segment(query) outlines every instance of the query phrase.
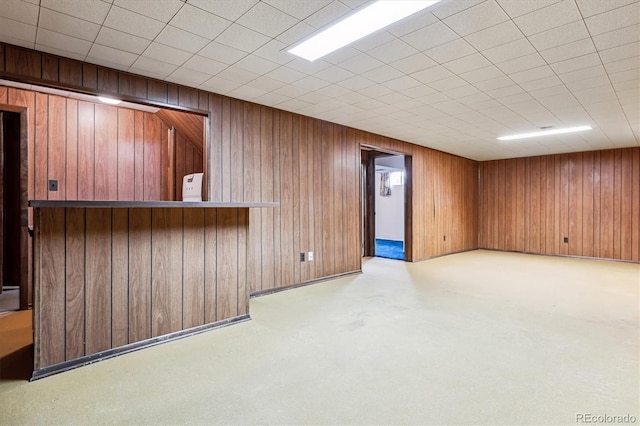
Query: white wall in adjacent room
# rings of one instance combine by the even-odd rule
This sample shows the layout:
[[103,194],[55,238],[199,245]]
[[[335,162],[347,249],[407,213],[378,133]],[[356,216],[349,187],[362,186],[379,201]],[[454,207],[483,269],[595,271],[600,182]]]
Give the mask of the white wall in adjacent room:
[[[391,196],[387,197],[380,196],[380,184],[381,174],[376,171],[376,187],[375,191],[376,195],[375,203],[376,211],[375,221],[376,238],[400,241],[404,241],[404,185],[391,185]],[[404,171],[404,156],[393,156],[376,159],[376,165],[384,165],[388,167],[393,167],[400,171]]]

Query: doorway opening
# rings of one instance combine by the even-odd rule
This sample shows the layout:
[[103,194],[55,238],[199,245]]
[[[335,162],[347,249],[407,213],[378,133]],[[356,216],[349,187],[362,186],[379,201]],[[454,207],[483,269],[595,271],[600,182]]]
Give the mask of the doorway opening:
[[13,311],[28,308],[28,241],[26,197],[26,141],[26,137],[23,133],[22,112],[0,106],[0,257],[1,261],[0,274],[0,312]]
[[400,260],[412,261],[411,184],[411,157],[400,153],[384,151],[371,147],[361,146],[361,220],[362,248],[361,253],[363,257],[381,257]]

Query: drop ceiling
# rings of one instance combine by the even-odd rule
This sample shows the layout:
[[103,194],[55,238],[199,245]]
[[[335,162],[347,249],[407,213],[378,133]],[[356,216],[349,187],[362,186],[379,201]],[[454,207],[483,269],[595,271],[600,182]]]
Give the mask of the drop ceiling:
[[[367,2],[361,0],[4,0],[0,9],[0,41],[206,90],[353,127],[478,160],[483,160],[635,146],[640,146],[640,0],[447,0],[312,63],[287,53],[285,49]],[[589,124],[594,129],[583,133],[504,142],[496,140],[497,136],[534,130],[544,126],[571,126]]]

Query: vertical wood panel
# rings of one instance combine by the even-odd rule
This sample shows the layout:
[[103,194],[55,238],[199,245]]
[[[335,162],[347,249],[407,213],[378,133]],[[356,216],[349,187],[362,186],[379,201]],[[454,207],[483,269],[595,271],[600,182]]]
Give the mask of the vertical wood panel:
[[82,87],[83,77],[83,72],[82,63],[71,59],[60,58],[59,63],[59,83],[66,85],[77,87]]
[[237,235],[237,279],[236,283],[237,293],[237,307],[236,309],[237,315],[244,315],[248,313],[249,297],[249,288],[247,282],[247,260],[248,238],[249,209],[238,209],[237,214],[237,228],[231,231]]
[[621,150],[617,149],[613,152],[614,157],[613,170],[614,177],[613,196],[613,256],[616,260],[621,258],[621,223],[622,219],[621,215],[622,193],[622,154]]
[[144,183],[145,171],[145,142],[144,127],[145,114],[140,111],[135,111],[134,116],[134,200],[145,200],[144,195],[145,187]]
[[621,169],[620,176],[621,180],[620,209],[620,258],[624,260],[632,260],[632,234],[633,230],[632,223],[632,209],[633,197],[632,186],[633,176],[632,172],[633,168],[633,154],[631,149],[621,150],[621,156],[620,163]]
[[[65,168],[66,160],[66,99],[56,96],[50,96],[48,101],[48,141],[46,159],[47,175],[44,182],[39,184],[46,187],[48,179],[53,179],[58,181],[58,191],[48,191],[48,199],[57,200],[66,199],[66,172]],[[47,111],[41,111],[44,115]]]
[[124,345],[129,342],[129,209],[113,209],[112,226],[111,279],[111,286],[112,298],[111,302],[112,334],[112,346],[116,347]]
[[184,214],[183,271],[183,299],[182,303],[183,309],[183,328],[188,328],[197,326],[205,323],[205,247],[205,209],[185,209]]
[[35,117],[35,147],[34,156],[35,162],[33,171],[35,186],[35,195],[37,199],[48,199],[48,181],[47,183],[48,167],[48,96],[36,92]]
[[237,233],[238,219],[238,211],[235,209],[218,209],[217,226],[217,293],[217,320],[233,317],[237,315],[238,299],[238,289],[235,284],[238,278],[238,237]]
[[95,104],[95,197],[99,200],[117,200],[118,188],[118,178],[113,179],[115,174],[117,177],[118,163],[118,152],[117,139],[118,119],[117,108],[111,106]]
[[111,217],[111,209],[86,209],[86,216],[86,281],[91,284],[86,286],[86,354],[93,354],[111,348],[112,344],[111,321],[112,321],[111,310],[112,303],[111,280],[112,244],[111,237],[112,226]]
[[593,244],[594,257],[601,257],[601,247],[600,240],[602,195],[601,186],[601,174],[602,170],[601,165],[601,152],[594,152],[594,206],[593,213],[594,217]]
[[222,201],[231,201],[231,189],[232,185],[231,178],[232,173],[231,168],[231,104],[230,99],[225,97],[222,101],[221,130],[221,171],[220,182],[222,197]]
[[66,155],[65,164],[66,168],[65,177],[66,181],[65,190],[65,195],[67,200],[74,200],[78,199],[78,101],[71,99],[67,99],[66,124]]
[[206,324],[216,321],[217,315],[217,264],[218,260],[217,249],[217,210],[213,209],[205,209],[205,230],[204,235],[205,241],[204,258],[205,256],[204,285],[204,316]]
[[230,201],[244,201],[244,170],[243,157],[244,151],[243,128],[243,102],[233,99],[230,105],[230,117],[231,121],[230,126],[230,176],[231,192]]
[[183,209],[155,208],[152,213],[152,336],[154,337],[174,332],[181,329],[183,316],[182,296],[183,288],[182,274],[183,260],[183,236],[175,231],[182,228],[183,220]]
[[66,276],[65,295],[65,307],[66,361],[85,355],[85,226],[85,209],[68,208],[66,212],[66,240],[65,253],[66,259],[65,270]]
[[42,59],[42,79],[46,81],[55,82],[57,83],[60,77],[59,61],[58,58],[52,55],[43,54]]
[[65,361],[65,222],[65,209],[61,208],[43,209],[40,213],[39,230],[40,228],[39,252],[35,255],[38,259],[40,279],[39,306],[39,319],[38,323],[39,333],[35,336],[41,350],[35,352],[35,367],[39,368]]
[[293,191],[292,150],[292,114],[287,112],[280,112],[280,156],[280,218],[281,250],[280,257],[282,286],[290,285],[294,283],[294,263],[299,261],[295,256],[293,245]]
[[581,256],[594,257],[593,235],[594,221],[593,213],[594,205],[594,167],[593,152],[583,152],[582,173],[582,183],[583,187],[582,196],[582,251]]
[[95,162],[95,155],[94,151],[95,147],[94,133],[95,125],[95,111],[94,104],[81,101],[78,104],[78,166],[77,170],[78,176],[78,199],[85,200],[90,200],[95,199],[95,176],[94,172]]
[[582,230],[583,224],[583,181],[581,171],[581,166],[583,162],[582,153],[572,154],[569,158],[569,201],[568,224],[568,234],[569,238],[568,251],[569,255],[581,256],[583,252],[583,234]]
[[[161,140],[161,121],[156,117],[150,114],[144,113],[144,157],[143,162],[144,172],[144,176],[161,176],[161,159],[162,145],[157,142]],[[158,200],[162,199],[162,183],[160,179],[145,179],[143,188],[144,192],[144,200]]]
[[[260,187],[261,201],[274,201],[274,165],[273,149],[274,145],[273,134],[273,114],[271,109],[262,106],[260,109],[261,118],[260,151],[261,156],[260,167]],[[274,288],[275,272],[274,265],[275,261],[274,250],[274,209],[261,209],[261,221],[260,225],[261,239],[261,251],[260,255],[261,259],[261,290]],[[257,227],[259,223],[251,222],[251,227]]]
[[631,259],[635,261],[640,261],[640,149],[634,149],[632,155],[632,192],[631,209],[632,227],[631,236],[632,254]]
[[615,183],[614,170],[614,151],[603,151],[601,154],[601,209],[600,232],[600,257],[607,258],[614,258],[614,187]]
[[143,340],[152,337],[152,331],[151,322],[152,314],[151,310],[152,304],[151,290],[152,286],[152,274],[151,209],[129,209],[129,246],[136,249],[129,250],[129,341],[133,342]]
[[122,108],[118,108],[117,141],[117,200],[135,200],[135,185],[136,181],[135,170],[135,111]]

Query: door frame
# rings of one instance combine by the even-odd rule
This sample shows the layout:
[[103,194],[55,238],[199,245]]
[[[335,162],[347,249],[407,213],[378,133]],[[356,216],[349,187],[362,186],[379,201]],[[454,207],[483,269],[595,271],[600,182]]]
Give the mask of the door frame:
[[[362,241],[363,247],[362,252],[365,257],[375,257],[375,158],[394,155],[400,155],[404,156],[405,162],[404,166],[405,168],[404,225],[404,238],[405,256],[404,261],[409,262],[413,262],[413,233],[412,210],[413,179],[412,178],[412,155],[377,147],[373,145],[361,144],[361,163],[364,167],[365,171],[365,188],[361,188],[361,194],[364,194],[364,206],[361,206],[361,229],[363,230]],[[359,202],[363,203],[362,196]],[[360,185],[362,185],[362,179],[360,179]]]
[[20,207],[21,215],[20,213],[21,231],[20,235],[21,269],[20,296],[19,309],[22,310],[28,309],[33,300],[32,292],[33,286],[31,285],[32,275],[31,261],[32,257],[32,249],[30,233],[29,231],[32,225],[32,218],[28,206],[28,108],[5,104],[0,104],[0,111],[14,112],[20,114]]

